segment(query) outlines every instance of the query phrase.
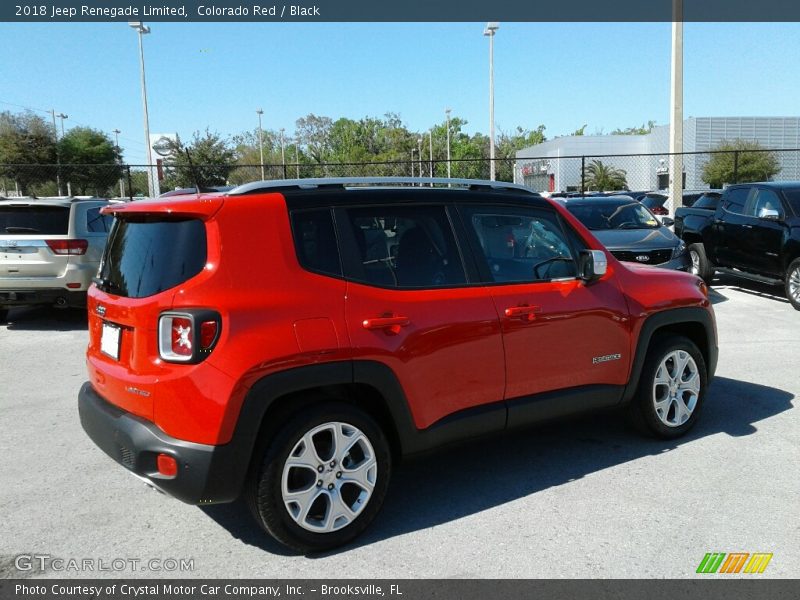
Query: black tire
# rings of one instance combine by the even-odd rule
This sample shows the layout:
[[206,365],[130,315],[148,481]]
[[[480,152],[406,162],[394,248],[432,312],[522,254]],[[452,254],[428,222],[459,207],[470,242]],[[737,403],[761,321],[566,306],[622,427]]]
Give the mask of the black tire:
[[[664,439],[674,439],[682,436],[693,427],[700,415],[708,383],[706,365],[702,354],[694,343],[686,337],[675,335],[665,335],[654,339],[648,351],[635,395],[628,408],[631,421],[641,432]],[[699,382],[699,392],[688,419],[684,422],[678,422],[676,401],[671,401],[665,418],[669,421],[669,415],[673,416],[675,424],[669,425],[663,422],[656,409],[656,389],[662,393],[665,387],[669,396],[671,387],[659,385],[657,389],[655,381],[663,360],[675,351],[688,353],[694,361]]]
[[9,310],[0,308],[0,323],[6,323],[7,321],[8,314]]
[[785,291],[787,298],[791,304],[796,310],[800,310],[800,258],[796,259],[790,264],[785,277]]
[[[391,454],[388,442],[382,430],[369,415],[349,404],[325,401],[310,406],[288,420],[267,446],[259,467],[254,470],[246,492],[247,503],[256,520],[267,533],[286,546],[302,553],[324,551],[344,545],[362,533],[376,516],[382,506],[388,487],[391,470]],[[291,453],[301,441],[305,434],[312,431],[317,427],[329,423],[342,423],[357,428],[367,439],[372,448],[377,464],[377,473],[371,494],[353,520],[338,530],[322,533],[307,530],[295,521],[283,499],[282,488],[284,466]],[[329,464],[326,457],[325,473],[319,475],[306,469],[301,469],[303,476],[310,472],[311,479],[336,477],[335,469],[328,469]],[[332,494],[325,494],[322,503],[327,505],[326,512],[330,512]],[[342,484],[348,486],[349,494],[359,490],[350,484]],[[346,489],[337,487],[332,493],[336,494]],[[344,499],[347,494],[342,493],[340,497]]]
[[[698,276],[708,284],[711,284],[715,271],[715,267],[706,254],[704,247],[702,243],[694,243],[689,245],[688,250],[692,259],[692,265],[690,268],[690,272]],[[697,267],[695,267],[695,256],[697,259]]]

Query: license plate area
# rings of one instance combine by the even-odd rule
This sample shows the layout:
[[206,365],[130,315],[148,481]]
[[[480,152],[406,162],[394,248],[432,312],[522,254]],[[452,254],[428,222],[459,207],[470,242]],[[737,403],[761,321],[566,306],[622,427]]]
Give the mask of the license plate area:
[[121,333],[121,328],[113,324],[107,322],[103,322],[101,332],[100,349],[102,353],[117,361],[119,360]]

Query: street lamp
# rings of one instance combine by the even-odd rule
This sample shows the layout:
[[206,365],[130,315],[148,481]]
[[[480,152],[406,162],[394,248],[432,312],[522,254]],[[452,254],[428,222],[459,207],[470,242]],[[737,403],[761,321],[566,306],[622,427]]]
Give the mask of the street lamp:
[[50,113],[52,117],[54,137],[56,144],[57,174],[57,188],[59,196],[63,196],[63,191],[61,179],[60,147],[58,143],[59,139],[58,135],[58,131],[56,123],[56,118],[55,109],[51,109]]
[[413,178],[415,175],[414,161],[414,157],[416,150],[417,149],[412,147],[411,150],[411,164],[410,162],[411,170],[411,177]]
[[297,179],[300,179],[300,170],[299,151],[300,139],[298,136],[296,139],[295,153],[296,163],[296,175]]
[[68,118],[68,115],[67,115],[63,113],[59,113],[59,114],[55,116],[58,117],[61,121],[61,137],[63,138],[65,134],[64,124],[64,120]]
[[[431,179],[435,178],[434,177],[434,171],[433,154],[432,133],[432,129],[429,129],[429,167]],[[433,183],[431,183],[430,186],[433,187]]]
[[490,154],[490,180],[494,181],[496,177],[495,154],[495,134],[494,111],[494,79],[493,56],[494,37],[496,32],[499,28],[499,22],[488,22],[484,30],[483,35],[489,37],[489,132]]
[[423,175],[423,163],[422,148],[423,138],[420,136],[418,139],[418,146],[419,168],[419,176],[422,177]]
[[447,166],[447,177],[451,179],[451,163],[450,140],[450,118],[451,110],[449,107],[445,109],[446,119],[446,144],[447,152],[446,150]]
[[281,158],[282,162],[284,179],[287,179],[287,170],[285,156],[284,135],[285,129],[281,127],[280,132]]
[[[114,129],[113,132],[115,136],[115,151],[119,160],[121,158],[121,154],[119,144],[119,134],[122,132],[118,129]],[[120,171],[119,187],[120,189],[120,198],[124,197],[124,181]]]
[[143,48],[143,35],[148,34],[152,31],[141,22],[134,21],[127,24],[138,33],[140,64],[141,86],[143,109],[144,132],[147,151],[148,193],[150,197],[156,197],[158,188],[157,177],[153,169],[152,150],[150,141],[149,118],[146,86],[145,67]]
[[263,109],[260,108],[256,110],[258,117],[258,135],[259,145],[260,159],[261,181],[265,180],[265,170],[263,152],[263,144],[262,121]]

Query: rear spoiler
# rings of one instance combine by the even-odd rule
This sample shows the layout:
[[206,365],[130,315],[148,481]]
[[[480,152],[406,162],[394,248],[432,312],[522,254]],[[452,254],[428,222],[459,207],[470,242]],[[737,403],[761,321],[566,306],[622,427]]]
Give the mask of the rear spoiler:
[[151,199],[110,205],[102,208],[101,213],[105,215],[111,215],[118,218],[132,218],[149,216],[165,218],[198,218],[204,220],[211,218],[222,206],[225,200],[222,195],[202,196],[183,198]]

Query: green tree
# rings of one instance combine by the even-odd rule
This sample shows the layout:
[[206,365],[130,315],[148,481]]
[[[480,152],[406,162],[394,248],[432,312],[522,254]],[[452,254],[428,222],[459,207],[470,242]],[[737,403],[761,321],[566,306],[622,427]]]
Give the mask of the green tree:
[[571,135],[572,136],[583,136],[585,135],[585,131],[588,125],[584,124],[583,126],[574,131]]
[[584,174],[584,178],[586,190],[603,191],[610,191],[627,189],[626,171],[604,164],[602,161],[594,159],[585,167]]
[[313,162],[320,163],[326,162],[329,154],[330,144],[329,138],[333,121],[328,117],[310,114],[301,118],[296,121],[296,129],[297,135],[307,154]]
[[721,188],[724,184],[760,181],[768,181],[782,170],[776,154],[771,151],[767,151],[759,142],[737,139],[732,141],[723,141],[711,151],[720,153],[712,155],[710,159],[704,166],[702,180],[714,188]]
[[656,125],[656,121],[650,120],[645,124],[640,127],[630,127],[623,129],[619,128],[613,131],[612,130],[612,135],[645,135],[651,133]]
[[62,168],[61,167],[62,179],[70,184],[73,194],[82,195],[90,193],[103,197],[116,186],[121,175],[120,156],[111,138],[101,131],[86,127],[75,127],[65,134],[58,143]]
[[186,145],[179,138],[172,145],[173,154],[166,166],[168,174],[165,178],[166,187],[193,187],[197,184],[201,187],[223,185],[227,183],[229,174],[235,168],[237,156],[229,141],[223,138],[217,132],[212,133],[207,129],[202,135],[199,131],[194,133],[191,143]]
[[56,147],[53,128],[44,119],[29,112],[18,114],[3,111],[0,115],[0,177],[9,179],[14,182],[22,194],[28,194],[32,186],[46,183],[56,178],[56,173],[53,167],[57,161]]

